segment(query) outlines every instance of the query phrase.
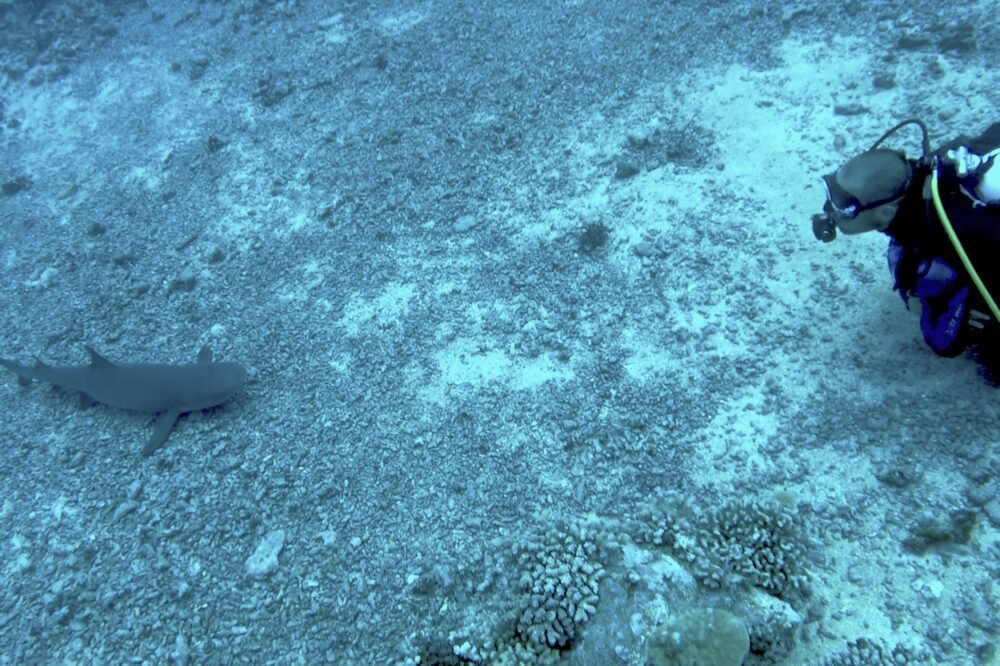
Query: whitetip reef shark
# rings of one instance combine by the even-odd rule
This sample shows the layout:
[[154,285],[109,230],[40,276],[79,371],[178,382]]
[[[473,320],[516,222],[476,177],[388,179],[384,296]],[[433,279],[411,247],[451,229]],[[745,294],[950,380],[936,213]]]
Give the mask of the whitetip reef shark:
[[87,346],[91,360],[88,365],[70,366],[51,366],[37,360],[33,367],[0,358],[0,364],[17,374],[19,383],[25,387],[33,380],[46,382],[65,390],[79,392],[83,404],[101,403],[126,410],[157,414],[153,434],[142,451],[143,456],[150,456],[163,445],[180,414],[207,409],[224,403],[242,387],[248,377],[244,366],[233,362],[213,362],[211,349],[202,347],[195,364],[114,363]]

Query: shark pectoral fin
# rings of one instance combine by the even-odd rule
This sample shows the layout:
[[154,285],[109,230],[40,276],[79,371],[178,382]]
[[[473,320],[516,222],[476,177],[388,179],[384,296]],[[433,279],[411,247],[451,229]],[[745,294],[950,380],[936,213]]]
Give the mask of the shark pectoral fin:
[[199,352],[197,362],[200,364],[206,364],[212,362],[213,355],[211,349],[206,345],[201,348]]
[[142,451],[143,457],[148,457],[162,447],[178,417],[180,412],[173,410],[161,412],[155,421],[154,430],[150,439]]
[[97,401],[89,395],[80,391],[79,395],[80,403],[81,408],[87,408],[93,406]]

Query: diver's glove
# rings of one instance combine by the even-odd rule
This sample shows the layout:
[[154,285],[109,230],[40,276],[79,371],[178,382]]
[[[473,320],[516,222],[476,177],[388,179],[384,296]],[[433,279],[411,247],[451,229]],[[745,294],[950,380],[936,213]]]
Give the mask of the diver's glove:
[[920,299],[922,307],[920,326],[925,341],[938,355],[950,357],[959,355],[969,343],[969,309],[967,304],[970,288],[965,285],[945,299]]
[[926,343],[938,354],[944,356],[956,356],[966,348],[970,339],[970,287],[963,277],[946,261],[939,257],[915,261],[915,269],[908,269],[905,249],[894,238],[890,240],[887,254],[890,270],[896,278],[895,288],[906,303],[913,296],[921,302],[920,328]]
[[910,295],[923,299],[933,299],[947,296],[961,286],[962,281],[957,271],[946,261],[938,256],[933,259],[920,261],[916,271],[917,277],[911,290]]
[[971,288],[953,267],[941,258],[920,261],[917,271],[917,278],[909,294],[920,299],[922,309],[920,323],[922,333],[926,343],[938,354],[944,356],[956,356],[965,349],[969,341],[970,310],[968,302]]

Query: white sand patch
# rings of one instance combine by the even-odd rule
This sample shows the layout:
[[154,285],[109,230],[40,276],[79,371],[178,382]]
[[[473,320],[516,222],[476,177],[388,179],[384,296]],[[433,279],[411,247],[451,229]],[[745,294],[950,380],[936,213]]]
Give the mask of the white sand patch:
[[332,45],[338,45],[346,43],[353,32],[345,25],[344,16],[342,13],[337,13],[319,21],[317,27],[325,43]]
[[386,17],[378,21],[378,27],[386,34],[390,36],[395,36],[407,31],[422,23],[426,20],[426,16],[423,12],[415,10],[409,10],[404,12]]
[[384,286],[381,293],[372,298],[354,294],[345,307],[338,323],[350,337],[357,335],[364,329],[371,326],[394,327],[408,313],[411,301],[418,293],[417,284],[392,282]]
[[484,389],[489,383],[497,383],[518,391],[533,390],[550,381],[568,381],[573,379],[574,374],[570,366],[559,362],[550,355],[543,355],[530,359],[517,355],[512,355],[500,347],[492,345],[481,337],[455,339],[433,355],[436,371],[419,393],[420,399],[438,405],[446,405],[455,394],[473,393]]
[[304,263],[298,267],[299,276],[290,282],[286,282],[277,294],[278,300],[285,303],[303,303],[315,300],[312,295],[312,291],[324,283],[329,268],[324,266],[317,260],[313,259]]

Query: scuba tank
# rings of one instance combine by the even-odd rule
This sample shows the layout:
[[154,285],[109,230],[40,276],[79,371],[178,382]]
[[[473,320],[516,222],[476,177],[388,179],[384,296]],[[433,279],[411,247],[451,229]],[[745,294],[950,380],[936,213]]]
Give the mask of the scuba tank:
[[953,166],[961,184],[960,189],[964,195],[973,201],[973,206],[994,205],[1000,204],[1000,168],[996,165],[1000,157],[1000,146],[982,155],[972,152],[965,146],[960,146],[955,149],[946,151],[943,161]]

